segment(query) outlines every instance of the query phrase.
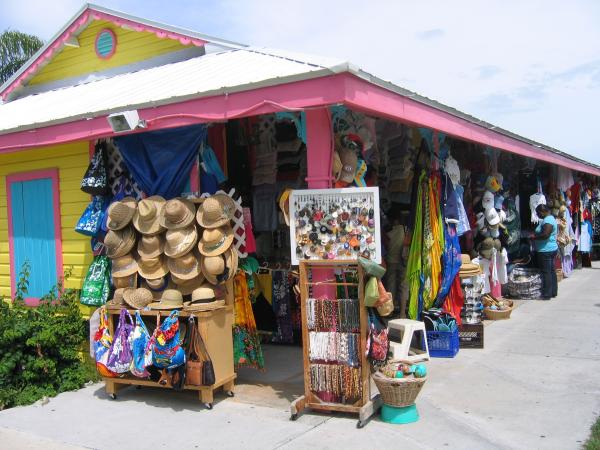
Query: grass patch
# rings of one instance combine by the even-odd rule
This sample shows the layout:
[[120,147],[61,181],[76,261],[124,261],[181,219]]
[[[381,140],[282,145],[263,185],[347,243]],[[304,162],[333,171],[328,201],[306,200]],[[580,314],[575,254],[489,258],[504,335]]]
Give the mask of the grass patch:
[[591,434],[584,446],[584,450],[600,450],[600,416],[591,429]]

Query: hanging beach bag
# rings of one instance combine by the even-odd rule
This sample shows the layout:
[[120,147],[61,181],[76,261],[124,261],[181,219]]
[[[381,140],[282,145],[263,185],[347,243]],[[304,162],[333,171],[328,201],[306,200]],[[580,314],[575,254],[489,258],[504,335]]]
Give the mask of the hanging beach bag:
[[95,147],[95,152],[83,177],[81,183],[81,190],[91,195],[103,195],[109,193],[108,176],[106,160],[107,156],[105,143],[97,143]]
[[105,197],[99,196],[95,196],[90,202],[81,216],[76,225],[75,230],[77,232],[89,236],[96,236],[100,230],[103,219],[108,205]]
[[113,340],[108,327],[108,319],[106,310],[104,307],[100,309],[99,316],[100,323],[99,327],[94,335],[94,354],[96,363],[96,367],[99,374],[104,377],[116,377],[118,375],[107,368],[107,364],[109,352]]
[[365,284],[364,303],[366,307],[375,307],[379,299],[378,283],[378,279],[372,275]]
[[180,337],[178,315],[178,311],[174,310],[156,329],[153,336],[152,345],[152,359],[153,365],[161,369],[172,369],[185,364],[185,352],[180,343]]
[[189,335],[188,344],[188,349],[186,353],[186,381],[188,385],[205,386],[209,386],[215,384],[215,376],[213,364],[199,330],[196,325],[195,319],[192,315],[189,319],[188,330]]
[[113,341],[108,354],[107,368],[116,373],[126,373],[130,370],[133,359],[133,357],[130,340],[133,329],[133,320],[127,309],[121,309],[119,320]]
[[373,311],[372,309],[369,309],[369,336],[367,344],[367,355],[370,360],[375,363],[380,363],[386,361],[389,348],[389,338],[387,329]]
[[133,330],[131,339],[132,359],[130,371],[134,376],[142,378],[148,378],[151,374],[145,369],[151,365],[152,365],[152,353],[150,343],[151,338],[146,326],[139,311],[136,311],[135,316],[135,326]]
[[110,261],[107,256],[96,256],[90,265],[82,286],[80,299],[80,303],[90,306],[100,306],[105,304],[108,298],[110,289]]

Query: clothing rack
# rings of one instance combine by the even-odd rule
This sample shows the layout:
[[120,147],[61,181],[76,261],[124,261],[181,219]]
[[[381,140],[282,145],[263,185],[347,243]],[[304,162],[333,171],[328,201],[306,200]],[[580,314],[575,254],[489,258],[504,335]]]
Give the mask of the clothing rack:
[[[319,411],[335,411],[358,414],[357,428],[362,428],[370,417],[377,411],[381,404],[379,394],[372,395],[370,376],[370,368],[366,356],[366,348],[368,332],[368,315],[364,302],[363,270],[357,262],[338,260],[309,260],[299,262],[300,280],[304,380],[304,395],[292,402],[290,419],[295,420],[302,411],[307,408]],[[357,274],[357,282],[338,281],[328,276],[323,280],[315,280],[313,271],[339,272],[351,271]],[[357,290],[357,298],[344,298],[332,293],[339,288],[345,294],[354,286]],[[313,293],[319,287],[328,294],[310,298]]]

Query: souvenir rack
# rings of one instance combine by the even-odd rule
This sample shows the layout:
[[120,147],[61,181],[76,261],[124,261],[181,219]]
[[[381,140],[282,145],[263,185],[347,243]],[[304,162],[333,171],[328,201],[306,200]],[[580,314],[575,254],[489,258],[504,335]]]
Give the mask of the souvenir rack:
[[[296,420],[299,414],[306,408],[318,411],[333,411],[358,414],[357,428],[362,428],[366,422],[378,409],[381,403],[378,393],[372,397],[369,364],[366,357],[366,350],[368,331],[368,314],[364,304],[363,270],[356,261],[328,260],[300,261],[300,285],[303,355],[304,395],[291,402],[291,420]],[[333,302],[340,308],[341,302],[351,302],[355,312],[351,314],[352,326],[344,325],[346,311],[340,314],[339,309],[332,314],[336,323],[332,329],[342,331],[338,333],[319,332],[329,327],[317,322],[314,304],[320,301]],[[350,382],[359,384],[353,390],[359,394],[353,398],[345,398],[344,394],[323,398],[322,387],[314,386],[315,376],[323,375],[322,369],[333,369],[334,391],[347,392],[347,371],[357,370],[356,377]],[[316,334],[325,335],[355,335],[358,348],[344,344],[337,348],[345,347],[336,355],[322,355],[321,348],[311,348],[311,338],[314,345]],[[337,295],[332,296],[334,300],[318,299],[315,291],[326,287],[330,290],[342,289],[346,291],[353,289],[359,294],[352,299],[336,300]],[[357,274],[357,282],[332,279],[314,280],[314,269],[331,273],[352,271]],[[355,359],[349,363],[343,359],[354,350]],[[333,308],[329,306],[318,310],[323,311]],[[329,381],[324,385],[331,386]]]
[[[178,313],[180,321],[186,321],[192,314],[196,319],[198,329],[205,343],[213,364],[215,373],[215,384],[208,386],[185,385],[183,390],[194,390],[199,392],[199,398],[208,409],[212,409],[214,398],[214,392],[221,388],[229,397],[233,397],[234,382],[236,375],[234,371],[232,330],[234,294],[233,287],[233,280],[229,280],[226,284],[226,290],[225,305],[217,309],[190,313],[182,310]],[[171,386],[162,386],[157,382],[147,379],[137,378],[130,374],[123,377],[114,378],[103,377],[106,392],[113,400],[117,398],[117,392],[130,384],[138,387],[146,386],[171,389]],[[139,310],[142,317],[148,321],[154,318],[162,320],[170,314],[173,310]],[[109,332],[114,336],[115,327],[122,307],[107,307]],[[128,309],[132,316],[138,310]]]

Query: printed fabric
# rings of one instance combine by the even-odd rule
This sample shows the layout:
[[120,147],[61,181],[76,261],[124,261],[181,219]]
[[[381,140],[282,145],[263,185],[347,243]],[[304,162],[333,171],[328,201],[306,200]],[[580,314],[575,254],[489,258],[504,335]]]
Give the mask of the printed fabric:
[[292,317],[290,297],[290,288],[288,280],[287,271],[279,270],[275,270],[272,274],[273,283],[272,290],[272,303],[273,309],[276,319],[276,329],[272,337],[272,343],[293,343],[293,332]]
[[234,325],[233,330],[234,352],[234,363],[236,368],[243,367],[250,367],[258,369],[264,369],[264,359],[258,335],[246,280],[246,275],[242,270],[235,276],[234,283]]

